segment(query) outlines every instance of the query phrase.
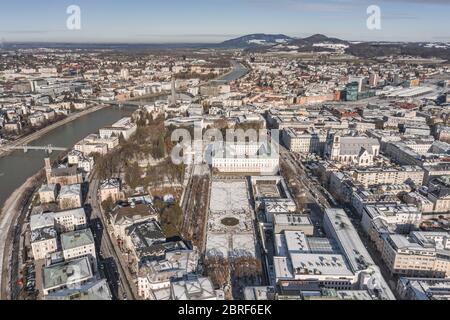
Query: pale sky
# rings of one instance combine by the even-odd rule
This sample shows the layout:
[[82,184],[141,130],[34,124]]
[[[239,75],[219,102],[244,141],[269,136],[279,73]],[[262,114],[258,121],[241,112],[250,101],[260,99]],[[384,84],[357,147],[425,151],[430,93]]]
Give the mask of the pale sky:
[[[313,0],[142,0],[69,0],[16,0],[3,2],[0,11],[0,40],[10,42],[40,41],[45,42],[110,42],[133,43],[198,42],[219,42],[235,37],[252,33],[282,33],[295,37],[303,37],[318,33],[350,40],[423,41],[450,41],[450,0]],[[381,8],[381,30],[370,30],[366,27],[367,7],[374,4]],[[67,7],[74,4],[81,8],[81,30],[67,30],[66,21],[69,16],[66,12]]]

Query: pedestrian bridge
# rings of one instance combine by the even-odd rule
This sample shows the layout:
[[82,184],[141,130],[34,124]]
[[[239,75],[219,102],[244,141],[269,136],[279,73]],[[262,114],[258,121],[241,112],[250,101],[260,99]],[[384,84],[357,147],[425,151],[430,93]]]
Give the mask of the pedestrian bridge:
[[16,146],[0,147],[0,149],[7,151],[12,150],[23,150],[25,153],[29,150],[41,150],[45,151],[50,154],[54,151],[63,151],[67,150],[67,148],[61,147],[56,147],[50,144],[49,145],[43,146],[38,146],[24,145]]

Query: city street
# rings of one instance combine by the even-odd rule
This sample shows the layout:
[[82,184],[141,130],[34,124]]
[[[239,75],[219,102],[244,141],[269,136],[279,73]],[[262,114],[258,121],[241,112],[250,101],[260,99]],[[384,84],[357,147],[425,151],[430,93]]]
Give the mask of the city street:
[[85,207],[90,209],[90,218],[91,228],[94,234],[98,251],[99,269],[103,272],[107,279],[113,294],[116,299],[136,299],[132,289],[133,284],[130,284],[125,274],[127,266],[124,267],[122,257],[119,257],[117,251],[120,252],[118,248],[114,246],[107,230],[107,226],[98,199],[97,193],[99,182],[97,179],[93,178],[90,183],[90,184]]

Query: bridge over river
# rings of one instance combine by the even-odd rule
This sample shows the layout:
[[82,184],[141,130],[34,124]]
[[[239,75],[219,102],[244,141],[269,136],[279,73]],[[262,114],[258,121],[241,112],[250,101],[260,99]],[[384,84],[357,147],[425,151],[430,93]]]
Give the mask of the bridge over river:
[[64,147],[56,147],[50,144],[48,145],[42,146],[26,145],[12,146],[4,147],[0,147],[0,150],[10,151],[11,150],[24,150],[22,151],[26,152],[29,150],[41,150],[45,151],[49,154],[50,154],[54,151],[65,151],[68,149]]

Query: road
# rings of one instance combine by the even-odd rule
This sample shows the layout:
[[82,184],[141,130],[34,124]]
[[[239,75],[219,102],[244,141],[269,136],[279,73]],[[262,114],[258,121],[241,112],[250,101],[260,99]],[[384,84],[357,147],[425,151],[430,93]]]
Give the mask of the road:
[[[195,166],[193,163],[188,170],[185,171],[189,171],[188,181],[186,186],[184,190],[181,206],[183,212],[186,213],[187,211],[188,200],[191,198],[192,187],[193,175],[194,170]],[[183,229],[185,229],[186,225],[186,221],[184,221]]]
[[301,162],[295,158],[293,154],[283,146],[274,140],[271,141],[277,145],[278,145],[280,157],[280,163],[284,163],[290,167],[292,171],[296,173],[296,177],[287,177],[295,180],[303,189],[310,199],[314,199],[314,200],[320,207],[323,211],[327,208],[331,208],[332,204],[327,199],[322,187],[305,172],[305,168]]
[[116,248],[113,244],[109,233],[107,229],[107,224],[102,212],[98,198],[98,192],[99,180],[94,178],[95,179],[91,179],[86,202],[89,207],[90,205],[91,212],[90,216],[91,228],[95,236],[97,248],[99,249],[99,265],[100,271],[104,274],[108,281],[112,290],[113,296],[117,299],[136,299],[135,295],[129,282],[124,269],[123,262],[119,257],[120,252],[116,252]]
[[209,201],[212,177],[209,168],[204,169],[206,165],[192,165],[192,170],[190,170],[190,177],[188,182],[185,187],[181,206],[184,216],[183,224],[181,229],[183,237],[192,241],[193,245],[197,246],[200,251],[203,252],[206,246],[206,227],[209,208]]

